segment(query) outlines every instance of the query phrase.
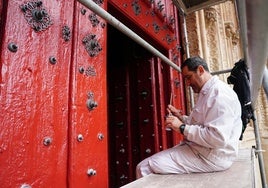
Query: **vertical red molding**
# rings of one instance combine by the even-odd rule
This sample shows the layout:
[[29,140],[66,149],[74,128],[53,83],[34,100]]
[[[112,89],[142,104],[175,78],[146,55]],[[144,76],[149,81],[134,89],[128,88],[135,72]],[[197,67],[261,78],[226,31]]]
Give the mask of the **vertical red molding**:
[[157,79],[157,86],[156,91],[158,94],[158,103],[159,103],[157,107],[158,113],[158,118],[159,124],[158,122],[159,132],[159,136],[161,141],[159,146],[157,147],[161,150],[166,149],[168,145],[167,140],[167,132],[165,129],[165,124],[164,126],[166,112],[166,108],[167,102],[166,104],[166,99],[170,92],[165,88],[166,83],[163,81],[168,79],[168,77],[165,78],[165,73],[164,69],[165,65],[162,64],[160,59],[159,58],[155,58],[155,63]]
[[[170,83],[171,91],[172,91],[174,95],[172,96],[174,97],[173,102],[175,107],[181,110],[182,110],[183,114],[186,114],[185,92],[184,90],[185,86],[184,85],[184,81],[181,73],[171,68],[170,69]],[[179,33],[183,30],[180,27],[180,17],[177,10],[174,5],[172,5],[169,10],[171,10],[171,12],[173,12],[175,22],[174,23],[174,32],[176,36],[176,46],[173,48],[169,50],[169,57],[180,67],[183,60],[182,47],[181,34]],[[183,140],[183,135],[177,133],[173,133],[173,144],[175,145],[179,143],[179,142]]]
[[[107,74],[106,63],[107,49],[106,45],[107,37],[107,25],[106,21],[76,1],[75,5],[73,37],[72,58],[71,72],[70,91],[69,137],[68,166],[68,184],[70,188],[83,187],[108,187],[108,138],[107,129],[108,125],[107,112]],[[103,1],[100,5],[105,9],[107,1]],[[92,108],[89,107],[92,103]]]
[[[0,0],[0,42],[1,40],[0,47],[1,52],[2,50],[2,39],[5,27],[4,25],[4,21],[7,19],[4,16],[4,12],[7,12],[2,10],[5,8],[3,8],[4,4],[3,6],[3,0]],[[2,81],[2,71],[0,71],[0,84]],[[2,66],[1,57],[0,60],[0,70],[2,70]],[[1,86],[0,88],[0,96],[1,94]]]
[[154,138],[155,142],[154,144],[155,152],[159,152],[162,148],[162,138],[160,135],[162,134],[161,125],[161,118],[159,115],[159,110],[160,110],[158,101],[159,91],[157,86],[159,81],[158,78],[158,69],[156,65],[158,64],[157,59],[153,57],[150,59],[151,69],[151,76],[152,92],[152,96],[153,114]]

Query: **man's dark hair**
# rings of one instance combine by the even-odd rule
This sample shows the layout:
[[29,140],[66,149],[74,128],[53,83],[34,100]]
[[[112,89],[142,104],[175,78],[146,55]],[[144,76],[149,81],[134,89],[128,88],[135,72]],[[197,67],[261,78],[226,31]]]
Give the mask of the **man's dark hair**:
[[204,59],[201,58],[197,56],[195,57],[191,57],[187,59],[182,63],[181,68],[182,69],[186,66],[188,67],[189,71],[193,71],[195,72],[200,64],[208,73],[209,71],[209,69],[207,64]]

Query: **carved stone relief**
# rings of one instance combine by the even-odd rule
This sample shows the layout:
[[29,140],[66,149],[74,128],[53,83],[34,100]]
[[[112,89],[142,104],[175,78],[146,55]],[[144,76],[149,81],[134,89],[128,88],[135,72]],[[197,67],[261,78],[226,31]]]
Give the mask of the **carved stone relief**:
[[219,29],[218,25],[220,25],[218,18],[218,14],[215,8],[210,7],[210,8],[205,9],[204,12],[206,26],[207,40],[208,50],[209,48],[210,61],[207,62],[209,63],[211,70],[215,71],[220,69],[219,59],[220,61],[219,54],[220,45],[219,40]]
[[[190,54],[200,54],[199,43],[199,41],[195,39],[198,39],[197,24],[197,18],[195,14],[196,13],[191,13],[193,14],[189,14],[186,18],[187,28],[187,34],[189,46]],[[183,46],[185,47],[186,45],[184,42]],[[184,39],[183,41],[185,41]]]
[[215,8],[209,7],[211,8],[207,8],[204,10],[205,14],[205,19],[207,24],[210,25],[215,24],[215,23],[217,20],[217,13]]
[[231,41],[233,45],[237,45],[238,44],[240,39],[238,30],[235,30],[235,29],[232,23],[228,22],[226,23],[225,24],[225,31],[226,35]]

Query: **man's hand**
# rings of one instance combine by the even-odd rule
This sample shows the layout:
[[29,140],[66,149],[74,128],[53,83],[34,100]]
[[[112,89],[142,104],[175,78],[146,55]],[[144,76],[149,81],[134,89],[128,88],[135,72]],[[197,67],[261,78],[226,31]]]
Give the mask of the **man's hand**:
[[177,109],[173,106],[172,105],[168,105],[168,106],[167,110],[169,114],[173,114],[172,115],[177,117],[182,121],[183,120],[182,116],[181,111]]
[[180,119],[172,115],[170,115],[166,117],[165,125],[167,128],[171,128],[175,131],[180,132],[180,127],[183,123]]

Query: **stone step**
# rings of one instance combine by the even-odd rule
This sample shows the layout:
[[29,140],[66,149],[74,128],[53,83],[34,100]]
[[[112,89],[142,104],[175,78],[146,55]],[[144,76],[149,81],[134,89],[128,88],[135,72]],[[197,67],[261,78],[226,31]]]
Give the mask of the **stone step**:
[[239,152],[239,156],[233,164],[228,170],[219,172],[205,173],[179,174],[181,175],[172,174],[164,175],[156,174],[152,174],[139,179],[132,182],[120,188],[252,188],[256,187],[255,184],[255,157],[253,149],[241,149]]

